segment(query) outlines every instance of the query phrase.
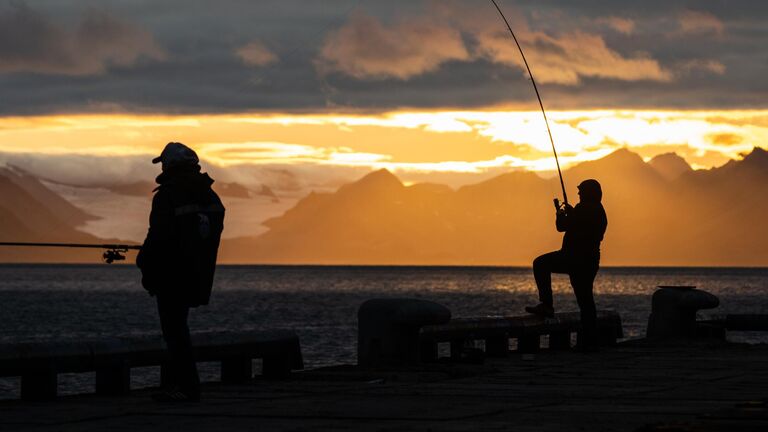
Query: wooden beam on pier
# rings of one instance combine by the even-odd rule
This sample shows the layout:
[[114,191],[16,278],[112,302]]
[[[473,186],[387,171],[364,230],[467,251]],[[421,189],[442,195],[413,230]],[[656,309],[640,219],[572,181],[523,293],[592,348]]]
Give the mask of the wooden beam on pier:
[[[130,389],[130,371],[131,367],[160,366],[162,370],[168,353],[160,335],[144,337],[106,338],[83,341],[12,344],[0,345],[0,376],[21,376],[21,398],[27,400],[45,400],[55,398],[57,394],[57,375],[63,373],[96,372],[96,393],[104,395],[125,395]],[[283,377],[293,370],[301,370],[304,366],[298,337],[293,331],[264,331],[260,332],[214,332],[194,333],[192,337],[196,361],[220,361],[222,381],[233,383],[244,382],[252,378],[251,363],[253,359],[263,359],[263,374],[273,377]]]

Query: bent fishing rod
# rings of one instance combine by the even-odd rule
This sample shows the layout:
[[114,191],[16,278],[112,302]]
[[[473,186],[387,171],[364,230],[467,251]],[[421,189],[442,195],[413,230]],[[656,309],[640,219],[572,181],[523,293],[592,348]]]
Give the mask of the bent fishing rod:
[[0,242],[0,246],[44,247],[82,248],[104,249],[105,250],[101,258],[109,265],[115,261],[120,261],[125,260],[125,253],[129,250],[140,250],[142,245],[116,244],[92,244],[70,243],[50,243],[28,242]]
[[[555,145],[544,106],[531,69],[528,63],[521,46],[508,21],[498,4],[495,0],[490,0],[493,4],[503,20],[521,55],[525,66],[531,81],[540,106],[545,123],[555,159],[562,190],[563,194],[564,204],[567,207],[568,203],[567,195]],[[559,211],[561,207],[557,198],[554,199],[555,206]]]

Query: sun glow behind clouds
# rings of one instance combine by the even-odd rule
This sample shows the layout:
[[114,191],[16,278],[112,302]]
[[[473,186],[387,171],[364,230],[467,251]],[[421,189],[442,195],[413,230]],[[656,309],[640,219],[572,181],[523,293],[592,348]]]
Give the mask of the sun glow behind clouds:
[[[696,166],[709,167],[757,147],[765,147],[768,142],[768,111],[631,111],[603,110],[599,111],[561,111],[549,113],[550,124],[558,152],[565,164],[597,159],[617,148],[628,147],[641,152],[652,148],[657,155],[665,150],[678,152]],[[355,127],[373,126],[383,128],[419,129],[426,132],[447,133],[466,133],[489,138],[492,143],[509,143],[537,150],[537,158],[506,154],[492,159],[470,163],[458,161],[437,161],[419,164],[376,161],[385,166],[429,170],[450,166],[459,171],[475,171],[493,167],[516,167],[534,170],[550,170],[554,168],[554,157],[540,155],[552,151],[541,112],[456,111],[431,113],[392,113],[375,116],[323,115],[241,117],[230,119],[236,123],[269,124],[275,122],[286,126],[317,125],[335,125],[345,131],[354,132]]]
[[222,166],[248,164],[262,165],[267,164],[298,163],[309,163],[339,165],[370,165],[390,158],[386,155],[356,152],[347,147],[328,148],[306,145],[275,142],[248,142],[244,143],[207,143],[200,145],[198,153],[202,158]]
[[[182,141],[196,148],[203,158],[218,165],[312,164],[316,165],[390,169],[398,171],[479,173],[506,169],[553,170],[555,165],[541,112],[536,111],[495,111],[396,112],[380,114],[251,114],[195,116],[164,116],[92,115],[9,118],[0,119],[0,151],[51,154],[74,153],[100,155],[156,154],[167,141]],[[620,147],[629,147],[646,158],[674,150],[696,167],[709,167],[721,164],[756,146],[765,147],[768,142],[768,111],[649,111],[603,110],[599,111],[554,111],[548,113],[553,134],[562,166],[599,158]]]

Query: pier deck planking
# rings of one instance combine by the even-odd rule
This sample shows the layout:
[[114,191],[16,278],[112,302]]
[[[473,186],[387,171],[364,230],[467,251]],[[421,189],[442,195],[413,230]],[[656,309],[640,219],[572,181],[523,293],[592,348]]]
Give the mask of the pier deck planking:
[[149,400],[149,390],[134,391],[126,397],[71,396],[48,402],[7,401],[0,403],[0,431],[78,431],[257,430],[262,431],[317,430],[346,431],[369,430],[434,430],[445,431],[478,430],[554,431],[575,430],[632,431],[653,424],[683,424],[691,430],[768,430],[768,367],[768,345],[754,346],[707,342],[660,346],[633,340],[594,354],[542,351],[534,355],[511,354],[505,358],[487,360],[482,366],[442,363],[398,370],[359,370],[353,367],[337,367],[297,373],[287,380],[260,380],[238,385],[206,384],[201,403],[162,405]]

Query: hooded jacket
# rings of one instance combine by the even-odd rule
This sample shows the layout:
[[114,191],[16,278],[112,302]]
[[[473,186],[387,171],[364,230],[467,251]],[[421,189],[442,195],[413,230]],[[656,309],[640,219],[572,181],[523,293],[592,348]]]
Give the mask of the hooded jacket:
[[191,307],[208,304],[212,287],[225,210],[218,196],[211,188],[213,181],[206,173],[199,173],[200,166],[193,166],[164,171],[156,180],[159,185],[155,190],[147,235],[137,259],[137,266],[142,270],[142,285],[150,294],[168,296]]
[[601,203],[602,193],[599,184],[594,180],[588,180],[579,185],[582,200],[574,207],[562,212],[558,212],[556,220],[556,227],[559,232],[565,232],[561,250],[574,260],[599,262],[600,254],[600,245],[607,227],[607,218],[606,213]]

